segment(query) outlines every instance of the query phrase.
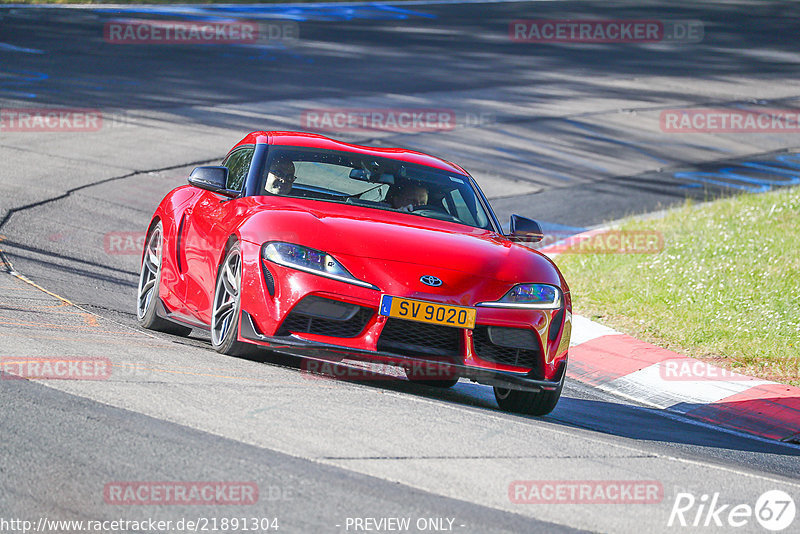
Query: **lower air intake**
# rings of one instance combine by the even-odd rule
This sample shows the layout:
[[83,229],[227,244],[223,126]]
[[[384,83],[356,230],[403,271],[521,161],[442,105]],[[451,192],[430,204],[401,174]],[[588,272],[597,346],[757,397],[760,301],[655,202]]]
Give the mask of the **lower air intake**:
[[487,361],[527,368],[538,369],[540,365],[540,349],[536,334],[533,330],[522,328],[516,328],[481,326],[477,326],[473,331],[473,344],[476,356]]
[[289,335],[293,333],[306,333],[332,337],[349,338],[356,337],[361,334],[374,313],[373,309],[313,295],[305,298],[292,309],[284,320],[276,335]]

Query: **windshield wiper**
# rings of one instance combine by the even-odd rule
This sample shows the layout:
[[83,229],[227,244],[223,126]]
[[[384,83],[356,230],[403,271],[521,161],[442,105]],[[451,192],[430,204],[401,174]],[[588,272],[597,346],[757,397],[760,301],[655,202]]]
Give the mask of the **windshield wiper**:
[[364,194],[379,188],[386,184],[380,184],[376,186],[361,192],[349,195],[345,195],[343,198],[349,199],[352,198],[357,198]]

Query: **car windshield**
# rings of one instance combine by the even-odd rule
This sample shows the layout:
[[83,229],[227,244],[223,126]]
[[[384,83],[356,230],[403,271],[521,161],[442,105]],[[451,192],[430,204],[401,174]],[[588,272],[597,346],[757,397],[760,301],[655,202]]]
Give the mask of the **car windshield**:
[[259,194],[306,198],[344,203],[373,208],[407,213],[417,216],[453,222],[481,228],[492,229],[491,220],[468,177],[434,168],[391,159],[349,152],[272,145],[260,181]]

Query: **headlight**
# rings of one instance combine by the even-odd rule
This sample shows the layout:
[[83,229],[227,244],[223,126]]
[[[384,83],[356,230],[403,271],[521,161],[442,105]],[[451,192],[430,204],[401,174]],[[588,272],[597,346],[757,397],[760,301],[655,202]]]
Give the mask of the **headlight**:
[[517,284],[502,297],[498,301],[478,303],[478,306],[515,308],[542,309],[556,309],[561,307],[562,297],[561,291],[558,287],[546,284]]
[[290,243],[271,242],[264,245],[262,249],[262,259],[284,266],[357,285],[374,289],[378,288],[351,275],[337,260],[327,253],[310,248]]

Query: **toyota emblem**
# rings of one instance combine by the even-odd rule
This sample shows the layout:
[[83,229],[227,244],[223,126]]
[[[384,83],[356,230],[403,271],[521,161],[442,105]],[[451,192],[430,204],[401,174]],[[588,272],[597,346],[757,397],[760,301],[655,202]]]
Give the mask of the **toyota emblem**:
[[430,275],[425,275],[421,277],[420,276],[420,280],[423,284],[434,287],[438,287],[442,285],[442,280],[434,276]]

